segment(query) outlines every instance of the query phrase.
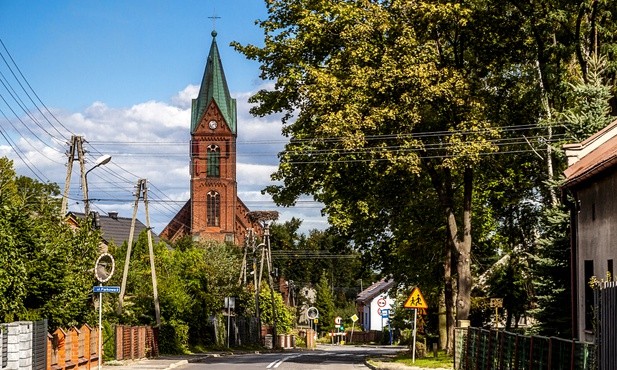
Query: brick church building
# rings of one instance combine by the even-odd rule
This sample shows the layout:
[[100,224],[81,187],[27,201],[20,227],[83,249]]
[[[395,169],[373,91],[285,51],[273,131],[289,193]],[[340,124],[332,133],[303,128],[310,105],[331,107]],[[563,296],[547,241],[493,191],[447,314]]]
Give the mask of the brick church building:
[[252,223],[247,216],[250,209],[238,198],[237,191],[236,168],[236,144],[238,124],[237,119],[236,100],[231,98],[225,76],[216,41],[216,31],[212,31],[212,42],[198,96],[192,102],[190,131],[191,135],[190,150],[190,198],[160,234],[161,238],[172,242],[189,235],[196,239],[200,238],[243,245],[247,228],[260,229],[260,225]]

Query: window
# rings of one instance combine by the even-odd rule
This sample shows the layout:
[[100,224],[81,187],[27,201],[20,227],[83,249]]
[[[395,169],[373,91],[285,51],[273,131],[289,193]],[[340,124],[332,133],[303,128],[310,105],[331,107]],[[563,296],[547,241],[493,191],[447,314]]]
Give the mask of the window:
[[207,193],[207,226],[220,226],[220,194],[215,191],[211,191]]
[[207,151],[207,177],[216,177],[216,178],[220,177],[220,149],[217,145],[213,144],[208,146]]
[[584,260],[584,273],[585,281],[584,279],[585,289],[584,294],[585,313],[585,330],[592,330],[593,315],[594,295],[593,289],[589,283],[594,275],[594,264],[593,260]]
[[613,259],[609,259],[607,262],[607,269],[608,275],[606,279],[610,281],[614,281],[613,268]]
[[592,203],[591,205],[592,221],[595,221],[596,219],[596,207],[595,203]]
[[197,141],[192,140],[191,143],[191,154],[194,158],[195,157],[199,156],[199,142]]

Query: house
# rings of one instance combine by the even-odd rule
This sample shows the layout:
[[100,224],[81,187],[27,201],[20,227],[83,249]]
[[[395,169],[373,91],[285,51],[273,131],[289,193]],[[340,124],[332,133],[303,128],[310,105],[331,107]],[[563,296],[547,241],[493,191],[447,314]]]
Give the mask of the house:
[[[107,215],[98,214],[98,227],[100,228],[102,240],[102,249],[106,250],[107,246],[112,243],[120,247],[124,242],[128,242],[132,223],[132,218],[123,217],[119,217],[117,212],[108,212]],[[85,213],[72,212],[67,213],[67,222],[77,228],[77,220],[85,217]],[[133,236],[134,243],[138,238],[141,232],[148,228],[140,221],[136,218],[135,223],[135,228]],[[160,240],[156,234],[152,233],[152,242],[156,245]]]
[[394,280],[390,278],[383,278],[362,291],[357,296],[356,303],[360,324],[364,331],[382,331],[384,326],[388,324],[387,314],[392,308],[394,304],[394,300],[388,295],[388,291],[394,286]]
[[216,40],[217,33],[213,30],[211,45],[198,95],[192,102],[190,129],[190,173],[190,198],[160,234],[161,238],[172,242],[189,235],[194,239],[202,238],[241,245],[244,243],[246,230],[250,228],[255,229],[258,235],[262,234],[261,225],[249,218],[249,209],[237,195],[236,160],[237,155],[236,146],[238,127],[236,99],[231,98]]
[[564,145],[564,149],[568,160],[568,168],[564,171],[565,181],[562,190],[570,192],[574,199],[572,213],[571,236],[573,337],[582,341],[593,342],[593,291],[589,283],[593,276],[601,280],[614,275],[614,263],[617,259],[617,249],[614,244],[617,233],[617,199],[614,194],[617,187],[617,120],[602,130],[580,143]]

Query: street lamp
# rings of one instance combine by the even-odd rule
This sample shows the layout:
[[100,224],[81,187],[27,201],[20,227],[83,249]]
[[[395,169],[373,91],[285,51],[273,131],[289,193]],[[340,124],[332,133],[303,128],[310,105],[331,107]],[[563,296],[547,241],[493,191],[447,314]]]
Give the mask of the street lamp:
[[82,180],[82,184],[84,199],[85,215],[86,219],[89,215],[89,200],[88,193],[87,176],[89,172],[100,166],[105,165],[110,162],[112,157],[109,155],[103,155],[97,159],[94,166],[84,173]]

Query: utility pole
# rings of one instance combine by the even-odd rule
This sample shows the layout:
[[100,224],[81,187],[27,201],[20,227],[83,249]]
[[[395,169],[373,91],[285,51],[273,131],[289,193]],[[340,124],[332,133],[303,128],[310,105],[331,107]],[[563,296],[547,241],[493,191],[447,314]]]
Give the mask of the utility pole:
[[[85,152],[83,148],[83,144],[84,140],[82,136],[72,135],[67,154],[68,159],[67,166],[67,172],[66,174],[64,191],[61,206],[61,215],[63,218],[66,213],[69,194],[70,184],[74,161],[78,159],[80,166],[81,182],[84,200],[87,204],[88,192],[85,172]],[[76,154],[78,158],[75,158]],[[87,218],[87,211],[86,216]]]
[[266,241],[266,252],[268,268],[269,283],[270,287],[270,292],[272,303],[273,327],[273,341],[276,342],[277,338],[277,333],[276,329],[277,321],[277,313],[274,294],[274,288],[273,273],[271,252],[270,245],[270,225],[266,222],[264,222],[264,237]]
[[154,254],[152,240],[152,233],[150,223],[148,203],[147,188],[147,180],[142,178],[141,184],[143,191],[143,195],[145,210],[146,223],[149,253],[151,272],[153,291],[153,296],[155,313],[156,323],[157,327],[160,327],[161,323],[160,314],[160,308],[158,294],[157,282],[155,264]]
[[256,245],[256,241],[253,229],[249,229],[248,236],[249,242],[251,246],[253,259],[252,265],[254,286],[255,290],[255,311],[257,319],[259,334],[258,332],[260,343],[262,339],[261,334],[262,333],[261,326],[261,316],[259,304],[260,282],[257,278],[257,268]]
[[134,234],[137,213],[138,209],[139,199],[143,197],[144,201],[146,217],[146,223],[151,271],[153,291],[153,295],[156,323],[157,327],[161,325],[160,316],[160,311],[155,266],[150,223],[147,196],[147,179],[139,179],[137,182],[135,196],[135,200],[129,237],[126,254],[120,293],[118,301],[118,314],[122,314],[124,296],[126,291],[126,287]]
[[238,285],[241,286],[246,285],[247,281],[247,259],[248,251],[250,240],[250,234],[252,233],[252,229],[247,228],[247,231],[245,236],[244,245],[244,251],[240,274],[238,282]]
[[[253,268],[254,274],[257,275],[256,266],[256,249],[261,249],[261,261],[260,265],[259,280],[255,275],[256,298],[257,308],[262,275],[263,272],[264,258],[267,265],[270,287],[270,292],[272,303],[273,329],[273,347],[277,347],[275,345],[277,338],[276,332],[277,316],[274,297],[274,284],[272,274],[272,261],[270,249],[270,237],[268,221],[272,221],[278,219],[278,211],[254,211],[247,214],[248,218],[254,223],[258,223],[263,226],[265,243],[261,243],[256,247],[254,247],[255,243],[253,240]],[[260,323],[260,334],[261,332],[261,321]],[[259,316],[259,311],[257,310],[258,318]]]

